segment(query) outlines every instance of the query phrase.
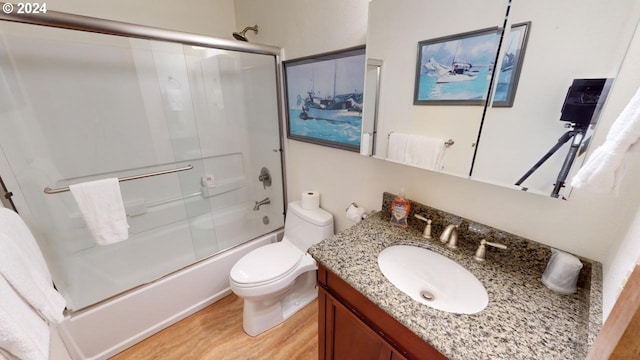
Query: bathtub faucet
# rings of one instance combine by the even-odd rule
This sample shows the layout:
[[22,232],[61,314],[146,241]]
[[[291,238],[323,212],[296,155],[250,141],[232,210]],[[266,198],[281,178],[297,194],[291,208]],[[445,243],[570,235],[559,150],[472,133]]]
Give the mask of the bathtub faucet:
[[254,211],[258,211],[262,205],[270,204],[271,203],[269,198],[268,197],[260,201],[255,201],[255,204],[253,209]]

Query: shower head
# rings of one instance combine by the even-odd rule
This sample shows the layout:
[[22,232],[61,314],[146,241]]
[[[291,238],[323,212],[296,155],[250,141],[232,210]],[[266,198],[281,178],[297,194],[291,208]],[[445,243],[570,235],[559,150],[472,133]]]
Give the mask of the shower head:
[[259,33],[258,32],[258,25],[254,25],[253,27],[246,27],[240,32],[235,32],[232,34],[235,39],[238,40],[248,42],[247,38],[245,37],[245,33],[250,30],[254,31],[255,34]]

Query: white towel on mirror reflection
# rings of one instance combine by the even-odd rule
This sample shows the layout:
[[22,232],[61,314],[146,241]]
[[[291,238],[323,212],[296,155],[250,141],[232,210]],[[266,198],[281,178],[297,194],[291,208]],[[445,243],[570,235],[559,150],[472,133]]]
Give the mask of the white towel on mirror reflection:
[[[0,275],[0,347],[11,355],[5,358],[32,359],[49,359],[49,352],[50,332],[48,326],[18,294],[14,290],[4,277]],[[1,353],[0,358],[4,358]]]
[[407,134],[393,132],[389,135],[389,139],[386,159],[389,160],[404,163],[406,156],[406,151],[409,135]]
[[38,245],[30,230],[18,214],[8,209],[0,208],[0,273],[17,293],[27,302],[31,305],[40,316],[51,323],[58,323],[63,320],[63,311],[66,305],[64,298],[54,289],[51,277],[46,263]]
[[96,243],[100,245],[107,245],[128,239],[128,230],[129,226],[127,222],[125,210],[120,190],[119,182],[117,178],[106,179],[82,183],[69,186],[71,192]]
[[405,161],[407,164],[431,170],[437,171],[441,170],[445,151],[445,147],[444,140],[440,139],[416,135],[409,135],[406,150]]
[[573,178],[570,184],[574,187],[598,193],[617,193],[620,183],[625,171],[625,166],[624,164],[625,156],[631,146],[639,140],[640,136],[640,90],[639,88],[633,97],[620,114],[611,127],[604,143],[594,151]]

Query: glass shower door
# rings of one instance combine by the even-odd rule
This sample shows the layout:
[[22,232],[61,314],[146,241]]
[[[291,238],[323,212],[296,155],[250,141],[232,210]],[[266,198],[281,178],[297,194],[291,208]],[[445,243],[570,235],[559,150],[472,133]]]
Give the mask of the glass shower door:
[[[181,44],[39,27],[31,25],[3,23],[0,49],[0,175],[12,193],[17,209],[29,222],[44,253],[56,285],[72,310],[81,309],[142,284],[150,282],[186,266],[283,226],[283,203],[275,60],[273,56],[186,46]],[[189,166],[193,169],[120,183],[129,229],[129,239],[104,246],[95,243],[70,193],[44,194],[44,187],[59,188],[72,184],[111,177],[123,177]],[[262,166],[270,170],[272,185],[266,188],[258,179]],[[255,202],[268,197],[272,203],[253,211]]]
[[[278,125],[277,92],[275,72],[275,57],[185,45],[184,50],[193,95],[192,99],[204,167],[205,178],[203,192],[209,195],[212,217],[194,219],[191,226],[197,258],[202,258],[283,226],[283,189]],[[262,168],[268,169],[272,181],[269,187],[259,180]],[[211,243],[209,234],[200,235],[203,228],[215,228],[216,243]],[[270,199],[270,204],[254,210],[255,202]]]

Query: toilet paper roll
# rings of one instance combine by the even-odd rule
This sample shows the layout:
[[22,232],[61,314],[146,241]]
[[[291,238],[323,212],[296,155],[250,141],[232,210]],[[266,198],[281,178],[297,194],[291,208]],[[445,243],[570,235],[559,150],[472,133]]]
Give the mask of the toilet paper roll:
[[368,133],[363,133],[361,138],[360,153],[362,155],[369,156],[370,154],[370,134]]
[[320,205],[320,196],[319,192],[313,191],[303,191],[301,197],[301,207],[304,209],[310,210],[314,209],[318,209]]
[[347,219],[348,219],[357,223],[359,223],[363,218],[365,214],[365,209],[361,207],[358,207],[353,204],[347,209],[346,214]]

